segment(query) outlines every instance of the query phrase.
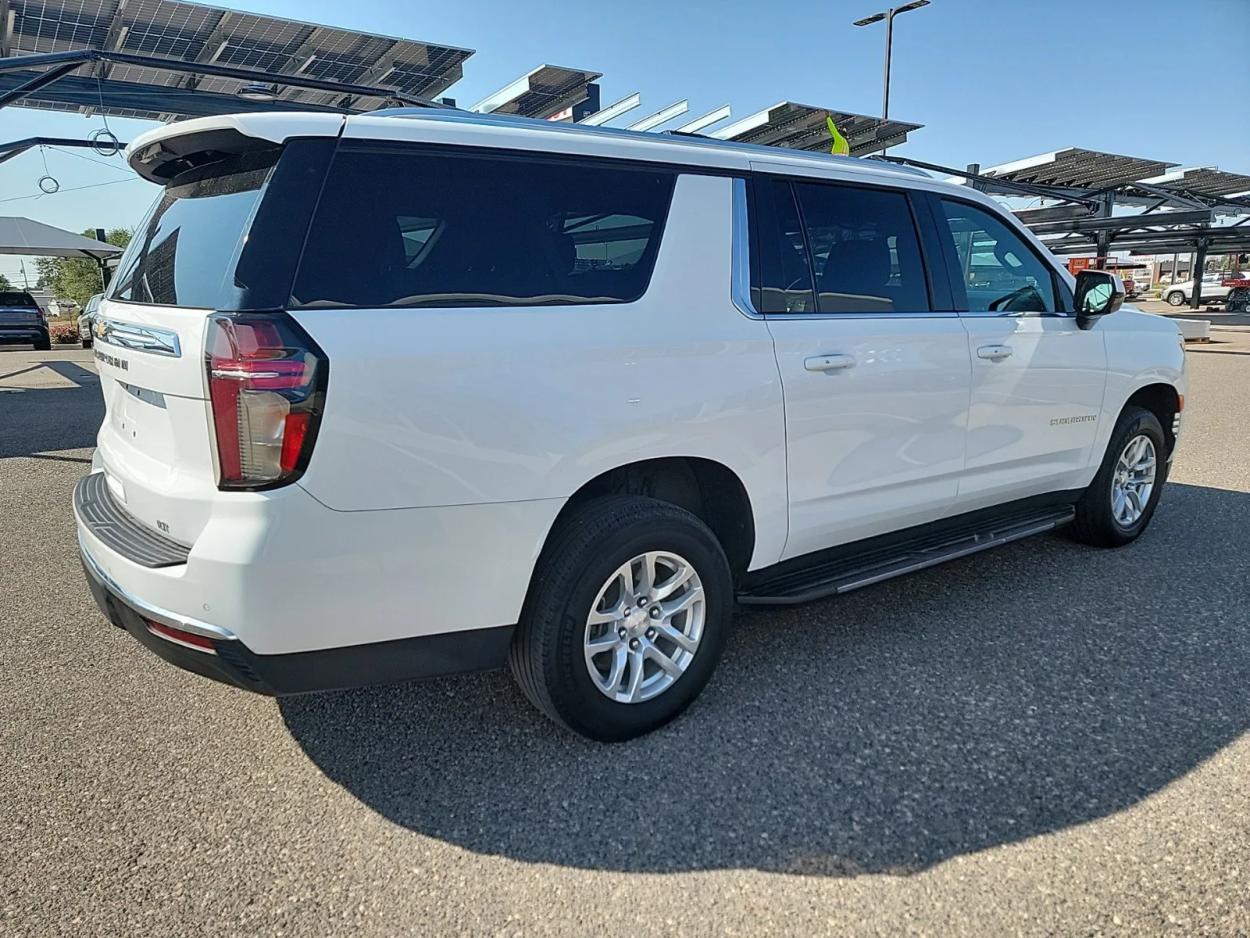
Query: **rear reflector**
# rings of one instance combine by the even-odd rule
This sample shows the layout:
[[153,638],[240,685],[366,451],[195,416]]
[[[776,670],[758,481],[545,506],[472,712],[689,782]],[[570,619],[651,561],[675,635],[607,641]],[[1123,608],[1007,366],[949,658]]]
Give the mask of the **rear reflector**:
[[144,619],[149,631],[165,639],[190,648],[213,654],[217,654],[212,640],[206,637],[169,626],[149,619]]
[[217,314],[209,318],[206,344],[209,391],[218,466],[218,487],[225,489],[266,489],[293,482],[302,473],[310,457],[323,404],[328,368],[326,357],[307,334],[285,313],[269,314]]

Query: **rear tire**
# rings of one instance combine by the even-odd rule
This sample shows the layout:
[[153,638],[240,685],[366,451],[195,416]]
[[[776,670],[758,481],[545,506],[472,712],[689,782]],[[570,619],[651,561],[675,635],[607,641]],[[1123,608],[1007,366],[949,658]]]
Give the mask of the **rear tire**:
[[[1075,520],[1068,528],[1069,535],[1080,542],[1101,547],[1121,547],[1134,541],[1148,526],[1159,500],[1168,470],[1166,440],[1157,416],[1146,409],[1134,406],[1125,408],[1113,431],[1098,474],[1077,503]],[[1145,478],[1145,469],[1126,471],[1125,466],[1144,465],[1152,458],[1149,494],[1141,494],[1136,502],[1131,494],[1127,499],[1117,497],[1136,485],[1141,493],[1139,480]]]
[[1181,307],[1185,302],[1185,295],[1179,291],[1172,291],[1166,295],[1166,300],[1169,305],[1175,307]]
[[[510,669],[527,698],[551,719],[576,733],[600,741],[623,741],[650,732],[680,715],[704,688],[721,655],[731,623],[734,596],[729,565],[716,537],[698,517],[672,504],[638,496],[609,496],[589,501],[560,522],[539,559],[509,656]],[[641,564],[651,558],[650,590]],[[684,599],[685,608],[669,614]],[[642,677],[633,681],[635,666]]]
[[49,335],[45,334],[42,338],[38,339],[34,342],[34,349],[38,351],[51,351],[51,341]]

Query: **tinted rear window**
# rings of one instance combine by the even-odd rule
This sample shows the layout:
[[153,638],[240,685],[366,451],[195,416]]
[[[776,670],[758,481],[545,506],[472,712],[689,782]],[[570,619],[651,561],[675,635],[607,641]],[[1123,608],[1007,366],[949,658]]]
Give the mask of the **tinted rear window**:
[[140,303],[199,308],[214,308],[221,293],[225,275],[233,270],[233,262],[276,158],[276,151],[234,158],[171,181],[123,255],[109,294],[111,299]]
[[674,185],[674,172],[621,166],[408,150],[342,147],[335,156],[311,228],[293,292],[292,305],[307,307],[441,307],[581,304],[631,301],[643,295],[649,281]]
[[37,309],[37,305],[33,298],[28,293],[20,291],[14,292],[0,292],[0,307],[13,307]]

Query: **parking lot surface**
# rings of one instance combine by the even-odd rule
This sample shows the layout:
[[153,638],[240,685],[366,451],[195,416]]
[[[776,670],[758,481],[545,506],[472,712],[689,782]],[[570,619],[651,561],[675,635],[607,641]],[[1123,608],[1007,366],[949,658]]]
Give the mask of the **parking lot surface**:
[[1047,535],[792,611],[744,614],[714,681],[685,717],[647,739],[609,747],[563,734],[535,713],[503,673],[275,701],[218,685],[165,665],[101,618],[81,579],[70,505],[71,486],[87,469],[103,407],[89,352],[0,349],[0,895],[0,935],[413,935],[1250,934],[1250,335],[1221,332],[1210,346],[1192,349],[1185,440],[1151,530],[1131,548],[1103,552]]

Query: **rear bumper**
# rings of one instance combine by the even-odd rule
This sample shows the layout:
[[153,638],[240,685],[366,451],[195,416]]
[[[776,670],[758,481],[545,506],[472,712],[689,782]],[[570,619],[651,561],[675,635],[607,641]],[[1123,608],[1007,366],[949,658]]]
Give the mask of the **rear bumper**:
[[[260,694],[282,696],[412,680],[503,667],[515,626],[460,631],[322,650],[271,655],[257,655],[228,630],[163,610],[129,593],[106,574],[80,541],[80,556],[88,585],[97,605],[112,624],[123,629],[155,655],[187,671]],[[198,648],[161,634],[153,628],[155,623],[207,640],[211,648]]]
[[0,343],[26,343],[48,338],[50,333],[47,328],[39,326],[0,325]]

